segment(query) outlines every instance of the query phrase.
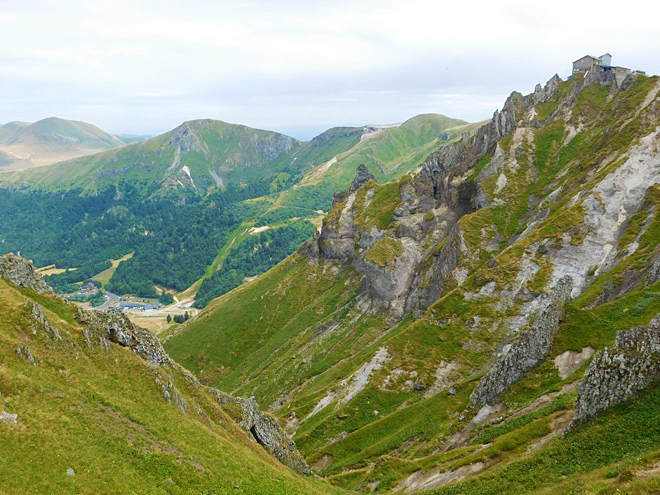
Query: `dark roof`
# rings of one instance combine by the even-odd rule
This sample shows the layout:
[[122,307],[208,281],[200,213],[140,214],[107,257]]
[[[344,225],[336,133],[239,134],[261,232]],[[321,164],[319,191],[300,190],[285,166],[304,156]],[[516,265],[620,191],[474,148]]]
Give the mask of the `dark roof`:
[[586,55],[582,57],[581,57],[573,62],[574,63],[579,62],[579,61],[584,59],[585,58],[591,58],[595,60],[599,60],[599,57],[595,57],[590,55]]

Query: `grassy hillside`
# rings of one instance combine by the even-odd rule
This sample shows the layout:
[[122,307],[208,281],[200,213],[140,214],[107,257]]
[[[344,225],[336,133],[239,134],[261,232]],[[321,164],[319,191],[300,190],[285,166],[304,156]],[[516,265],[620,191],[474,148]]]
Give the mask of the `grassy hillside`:
[[413,170],[426,159],[428,155],[439,148],[460,138],[463,133],[473,132],[481,124],[469,124],[461,120],[453,119],[437,114],[417,115],[400,125],[377,127],[364,134],[356,145],[344,152],[334,155],[332,160],[323,164],[310,172],[291,190],[284,192],[279,200],[280,204],[294,206],[306,206],[316,209],[326,209],[333,192],[345,189],[352,181],[360,164],[365,163],[378,182],[385,182],[399,178]]
[[4,151],[0,150],[0,168],[6,167],[7,168],[14,166],[18,164],[28,165],[29,161],[25,159],[19,159],[15,156],[11,154]]
[[[576,78],[566,82],[549,81],[544,94],[513,95],[493,122],[449,153],[432,158],[439,171],[409,176],[382,186],[371,182],[336,204],[325,219],[321,236],[311,245],[252,282],[218,298],[184,328],[166,337],[165,345],[172,356],[206,382],[243,395],[251,395],[286,421],[312,468],[338,486],[369,492],[434,490],[438,493],[657,493],[660,434],[657,422],[660,406],[657,386],[570,432],[565,431],[573,416],[578,387],[593,353],[613,345],[617,332],[648,324],[660,311],[655,267],[660,254],[658,224],[660,85],[657,77],[638,76],[621,89],[613,81]],[[538,363],[489,405],[478,406],[469,398],[484,376],[553,299],[558,282],[567,274],[573,281],[573,300],[567,305],[548,351]]]
[[[106,152],[25,172],[0,174],[7,184],[19,190],[0,192],[0,208],[9,218],[28,217],[29,230],[23,221],[10,221],[2,237],[6,251],[20,251],[43,266],[54,264],[80,270],[53,277],[51,283],[59,289],[85,280],[108,268],[112,261],[134,251],[135,257],[121,265],[108,286],[116,291],[154,297],[156,284],[177,291],[181,299],[191,299],[202,288],[197,305],[202,307],[211,299],[258,275],[293,252],[301,242],[311,236],[312,228],[304,219],[320,225],[319,210],[328,211],[332,194],[353,181],[359,163],[367,163],[380,180],[400,176],[419,165],[429,153],[457,139],[462,132],[474,130],[475,126],[437,115],[421,115],[399,126],[341,127],[330,129],[307,143],[279,134],[211,120],[190,121],[163,135]],[[248,250],[258,249],[259,263],[248,263]],[[216,227],[219,221],[223,226],[221,233]]]
[[[5,454],[0,460],[0,493],[10,495],[21,493],[109,493],[168,493],[323,494],[340,492],[315,479],[298,475],[281,464],[237,426],[227,409],[206,389],[194,385],[177,366],[148,364],[131,350],[112,344],[108,350],[96,346],[91,350],[86,343],[82,326],[74,321],[72,307],[51,296],[17,288],[5,280],[0,279],[0,389],[0,410],[17,415],[17,422],[0,421],[0,447]],[[43,305],[48,323],[59,328],[63,341],[54,341],[43,329],[33,333],[34,323],[24,305],[29,300]],[[173,401],[169,404],[158,381],[169,384],[169,393],[175,393],[185,405],[185,411]],[[18,346],[27,347],[37,364],[31,364],[17,353]]]
[[115,150],[63,163],[53,167],[33,171],[28,175],[15,175],[12,180],[27,181],[33,185],[51,190],[81,188],[90,194],[109,185],[118,185],[124,182],[140,185],[150,192],[205,195],[211,191],[244,184],[262,184],[265,192],[274,192],[289,185],[299,173],[352,146],[359,135],[346,137],[339,136],[317,143],[306,144],[282,134],[211,120],[197,120],[185,123],[168,133]]
[[13,156],[14,160],[10,163],[6,163],[3,168],[8,170],[49,165],[56,162],[105,150],[119,147],[125,144],[122,140],[88,123],[51,117],[32,124],[17,122],[12,122],[0,127],[0,150]]

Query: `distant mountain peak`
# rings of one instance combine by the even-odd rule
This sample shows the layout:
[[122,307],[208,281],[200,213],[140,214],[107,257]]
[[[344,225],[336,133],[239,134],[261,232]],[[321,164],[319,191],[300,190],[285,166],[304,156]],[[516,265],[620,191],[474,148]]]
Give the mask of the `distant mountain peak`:
[[59,117],[51,116],[33,123],[12,122],[0,127],[0,150],[12,158],[2,165],[2,169],[29,168],[36,166],[49,165],[56,162],[122,146],[125,142],[95,126],[81,121],[67,120]]

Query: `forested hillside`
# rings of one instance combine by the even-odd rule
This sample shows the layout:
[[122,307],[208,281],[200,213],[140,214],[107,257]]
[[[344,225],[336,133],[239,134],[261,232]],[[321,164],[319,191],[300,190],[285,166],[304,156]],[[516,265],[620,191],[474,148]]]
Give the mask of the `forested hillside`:
[[195,305],[202,308],[212,299],[242,284],[247,278],[257,276],[295,251],[314,231],[309,219],[318,223],[321,214],[330,208],[332,194],[348,185],[360,163],[366,162],[380,180],[406,173],[418,165],[426,155],[474,128],[464,122],[436,115],[423,115],[397,126],[330,129],[306,143],[281,134],[210,120],[188,121],[169,133],[114,150],[22,173],[0,173],[0,211],[7,220],[0,238],[4,252],[19,252],[41,266],[53,265],[68,272],[49,275],[49,282],[56,290],[68,292],[111,266],[111,262],[133,254],[117,266],[106,288],[111,292],[154,298],[157,285],[190,297],[199,293]]

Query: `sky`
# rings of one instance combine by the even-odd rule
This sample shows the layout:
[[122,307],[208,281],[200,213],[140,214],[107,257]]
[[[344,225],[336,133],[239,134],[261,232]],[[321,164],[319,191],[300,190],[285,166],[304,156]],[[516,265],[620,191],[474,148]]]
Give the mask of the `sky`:
[[30,1],[0,0],[0,123],[16,120],[32,122],[51,116],[90,122],[112,133],[160,134],[189,119],[210,118],[278,131],[306,140],[330,127],[401,122],[419,113],[438,113],[472,122],[488,119],[514,89],[526,94],[557,73],[563,78],[569,75],[572,61],[586,54],[612,53],[614,64],[660,74],[660,2],[629,0],[625,2],[566,0],[546,2],[517,1],[337,0],[244,0],[231,2],[196,0]]

